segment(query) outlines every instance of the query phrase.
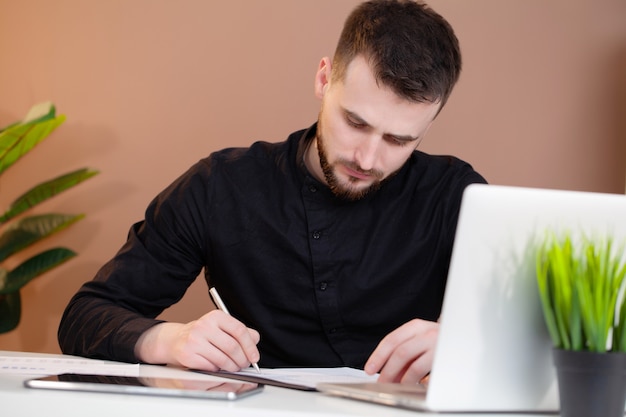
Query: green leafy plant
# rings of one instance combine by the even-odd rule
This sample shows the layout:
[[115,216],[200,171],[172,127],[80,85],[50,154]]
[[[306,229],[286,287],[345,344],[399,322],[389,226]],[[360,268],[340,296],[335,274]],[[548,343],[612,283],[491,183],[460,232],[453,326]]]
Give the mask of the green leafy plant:
[[626,351],[626,309],[621,291],[625,281],[626,269],[622,256],[624,247],[616,248],[614,242],[610,237],[595,239],[583,236],[577,243],[569,232],[560,237],[552,232],[548,232],[537,253],[536,264],[536,276],[544,317],[553,345],[559,349],[591,352]]
[[[52,213],[27,216],[23,214],[33,207],[97,174],[97,170],[83,168],[62,175],[36,185],[14,200],[5,212],[0,214],[0,334],[17,328],[21,315],[21,304],[20,289],[33,279],[75,256],[76,252],[64,247],[57,247],[45,250],[25,259],[20,259],[19,253],[43,239],[64,229],[84,217],[84,214],[73,215],[69,214]],[[66,120],[64,115],[56,115],[56,108],[50,103],[42,103],[33,107],[23,120],[12,124],[0,130],[0,175],[31,150]],[[7,267],[10,261],[18,265],[11,268]]]

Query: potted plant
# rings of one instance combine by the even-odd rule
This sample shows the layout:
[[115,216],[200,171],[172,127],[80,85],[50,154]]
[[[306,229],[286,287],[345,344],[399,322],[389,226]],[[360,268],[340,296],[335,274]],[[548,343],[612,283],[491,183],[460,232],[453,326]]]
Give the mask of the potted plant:
[[571,232],[558,235],[554,232],[548,232],[537,253],[536,264],[536,276],[545,322],[554,347],[553,352],[558,381],[561,415],[565,417],[592,416],[623,416],[626,398],[626,311],[623,294],[626,270],[623,257],[624,247],[615,244],[611,237],[598,237],[580,236],[576,240]]
[[[34,186],[12,202],[6,211],[0,214],[0,333],[8,332],[18,326],[21,314],[21,304],[20,289],[33,279],[73,257],[77,254],[68,248],[60,247],[48,249],[26,259],[22,259],[19,255],[25,249],[45,238],[64,229],[84,217],[83,213],[78,215],[53,213],[26,216],[22,214],[33,207],[97,174],[97,170],[83,168],[62,175]],[[65,120],[65,115],[56,115],[55,107],[50,103],[43,103],[33,107],[23,120],[0,129],[0,175],[43,140]],[[7,261],[9,257],[16,266],[10,268]]]

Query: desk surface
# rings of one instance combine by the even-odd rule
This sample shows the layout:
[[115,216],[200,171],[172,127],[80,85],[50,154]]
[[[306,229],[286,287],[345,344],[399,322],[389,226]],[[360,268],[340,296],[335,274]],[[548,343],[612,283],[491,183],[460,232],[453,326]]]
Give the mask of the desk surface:
[[[129,417],[145,416],[162,417],[204,415],[270,417],[310,417],[323,415],[327,417],[376,416],[401,417],[430,414],[333,397],[315,392],[307,392],[267,386],[262,393],[234,401],[173,398],[151,396],[53,391],[23,388],[23,381],[34,376],[21,374],[0,374],[0,407],[12,417],[52,416]],[[160,366],[140,365],[139,372],[141,376],[183,376],[195,379],[215,379],[213,377]],[[0,351],[4,355],[25,355],[25,353]],[[484,416],[497,417],[497,414],[489,413]]]

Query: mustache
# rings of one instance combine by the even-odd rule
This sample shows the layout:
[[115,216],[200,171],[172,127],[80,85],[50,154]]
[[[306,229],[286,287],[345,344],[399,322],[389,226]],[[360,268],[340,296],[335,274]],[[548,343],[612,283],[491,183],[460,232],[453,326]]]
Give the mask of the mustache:
[[379,170],[374,169],[366,170],[362,169],[356,162],[349,160],[343,159],[339,159],[334,163],[344,165],[350,169],[365,175],[371,176],[379,180],[383,178],[384,174]]

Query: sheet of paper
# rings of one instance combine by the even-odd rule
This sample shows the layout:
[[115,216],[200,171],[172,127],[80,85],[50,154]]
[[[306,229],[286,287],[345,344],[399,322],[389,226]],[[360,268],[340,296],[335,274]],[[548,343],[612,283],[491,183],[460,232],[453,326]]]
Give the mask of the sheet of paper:
[[227,376],[237,379],[239,377],[244,380],[259,382],[275,381],[278,385],[285,384],[292,388],[302,387],[314,390],[318,383],[324,382],[333,383],[372,382],[377,381],[378,375],[368,376],[364,371],[347,367],[338,367],[336,368],[261,368],[261,373],[259,373],[253,368],[247,368],[238,372],[218,372],[210,374]]
[[128,376],[139,376],[139,364],[129,364],[84,358],[68,357],[36,356],[11,356],[0,355],[0,373],[43,375],[55,375],[63,373],[71,373]]

